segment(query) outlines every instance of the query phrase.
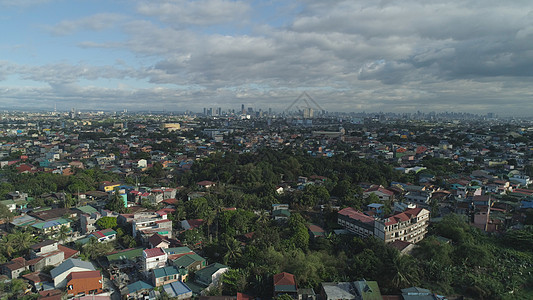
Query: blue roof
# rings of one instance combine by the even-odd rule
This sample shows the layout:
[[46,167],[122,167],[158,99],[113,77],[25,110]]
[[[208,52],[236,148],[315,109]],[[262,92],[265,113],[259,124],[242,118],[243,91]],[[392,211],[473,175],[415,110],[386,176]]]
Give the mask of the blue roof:
[[169,284],[164,285],[163,288],[166,293],[171,297],[175,297],[189,293],[192,293],[192,290],[184,283],[180,281],[176,281]]

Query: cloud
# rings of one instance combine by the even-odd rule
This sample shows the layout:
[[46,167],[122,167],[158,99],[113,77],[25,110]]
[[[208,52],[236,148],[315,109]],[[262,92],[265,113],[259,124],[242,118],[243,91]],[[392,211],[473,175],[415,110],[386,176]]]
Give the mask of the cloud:
[[117,23],[125,19],[123,15],[111,13],[101,13],[75,20],[66,20],[62,21],[55,25],[51,26],[46,26],[45,29],[51,33],[58,36],[69,35],[81,30],[85,30],[100,31],[111,28]]
[[248,18],[248,14],[251,9],[249,3],[244,1],[214,0],[200,0],[196,1],[184,0],[173,0],[173,1],[156,0],[154,1],[141,1],[137,7],[137,11],[142,14],[149,16],[155,16],[167,23],[175,25],[183,24],[188,25],[194,25],[205,26],[229,23],[239,23]]
[[[253,2],[213,0],[187,1],[183,0],[167,1],[136,1],[135,14],[119,15],[104,12],[76,20],[61,21],[48,29],[57,36],[79,33],[77,44],[83,51],[114,55],[119,51],[129,57],[121,65],[105,66],[79,64],[67,59],[61,63],[51,62],[39,66],[17,65],[15,70],[0,65],[0,79],[16,71],[24,79],[49,83],[49,98],[77,99],[87,92],[93,104],[99,103],[95,97],[106,97],[124,105],[133,105],[135,99],[154,97],[164,99],[153,105],[186,105],[197,110],[203,106],[245,103],[283,108],[303,91],[307,91],[328,110],[407,111],[414,109],[485,110],[501,108],[523,112],[524,99],[531,99],[532,91],[528,82],[533,74],[533,7],[529,1],[464,0],[342,1],[303,0],[282,6],[292,11],[284,11],[282,22],[257,23],[252,16],[260,15],[265,6]],[[104,33],[110,28],[122,30],[124,39],[105,42],[92,40],[83,34],[83,30],[100,30]],[[127,83],[116,89],[97,86],[102,79],[118,81],[132,79],[143,84],[143,89]],[[85,88],[79,84],[87,81],[95,85]],[[146,101],[138,100],[140,108]]]

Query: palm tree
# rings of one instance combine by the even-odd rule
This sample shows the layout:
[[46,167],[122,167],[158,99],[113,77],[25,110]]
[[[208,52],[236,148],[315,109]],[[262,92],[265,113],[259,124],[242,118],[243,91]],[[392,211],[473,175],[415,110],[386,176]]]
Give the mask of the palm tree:
[[393,277],[391,282],[394,287],[399,289],[404,288],[410,286],[414,286],[418,284],[419,278],[419,270],[416,264],[416,262],[412,257],[405,255],[398,255],[393,258],[393,268],[394,272]]
[[227,264],[228,262],[238,258],[242,255],[242,250],[241,243],[237,240],[234,238],[230,238],[226,240],[225,244],[226,248],[226,252],[223,258],[224,259],[224,263]]
[[59,229],[58,233],[58,237],[59,241],[60,241],[64,242],[69,237],[70,229],[70,228],[64,225],[62,225]]
[[16,251],[14,252],[25,253],[29,249],[31,245],[35,243],[36,240],[34,235],[28,232],[17,231],[10,235],[11,237],[9,241],[7,242],[12,244],[12,248]]
[[258,212],[257,224],[258,223],[262,226],[266,224],[269,221],[270,217],[269,213],[265,210],[262,210]]
[[217,211],[215,210],[211,210],[207,211],[204,218],[207,225],[207,234],[209,238],[209,241],[211,241],[211,234],[210,227],[213,223],[217,217]]

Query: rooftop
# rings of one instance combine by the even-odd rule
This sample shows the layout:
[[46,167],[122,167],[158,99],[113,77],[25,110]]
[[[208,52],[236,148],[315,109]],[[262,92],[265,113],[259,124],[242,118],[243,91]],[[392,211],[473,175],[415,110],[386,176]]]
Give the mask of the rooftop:
[[166,253],[160,248],[150,248],[152,249],[147,249],[143,250],[145,254],[146,257],[149,258],[166,255]]

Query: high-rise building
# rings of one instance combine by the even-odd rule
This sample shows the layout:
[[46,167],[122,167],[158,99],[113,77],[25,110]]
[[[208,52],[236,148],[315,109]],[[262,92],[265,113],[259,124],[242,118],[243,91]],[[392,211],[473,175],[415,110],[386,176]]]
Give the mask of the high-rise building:
[[313,118],[313,114],[314,112],[312,108],[308,107],[309,108],[304,108],[303,113],[303,118]]

